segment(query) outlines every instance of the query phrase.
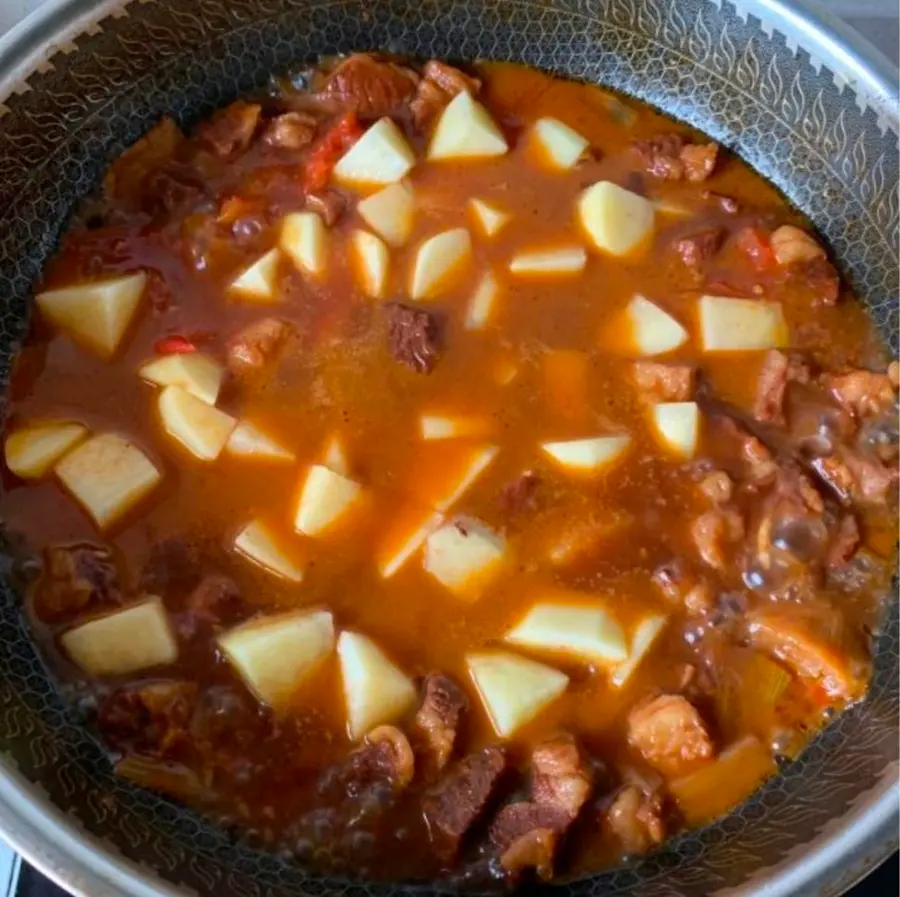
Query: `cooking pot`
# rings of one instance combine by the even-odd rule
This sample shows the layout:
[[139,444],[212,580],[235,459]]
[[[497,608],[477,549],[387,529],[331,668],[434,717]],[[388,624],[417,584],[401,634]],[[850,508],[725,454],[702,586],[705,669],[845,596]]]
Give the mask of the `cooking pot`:
[[[98,180],[106,164],[166,112],[186,126],[237,95],[264,84],[270,72],[329,53],[374,48],[421,56],[512,59],[603,84],[648,101],[732,148],[779,187],[818,226],[896,355],[898,347],[898,123],[896,70],[809,0],[239,0],[148,0],[125,2],[53,1],[0,42],[0,376],[4,383],[29,317],[30,290],[78,201]],[[195,813],[115,778],[100,746],[81,724],[77,703],[58,692],[31,643],[16,595],[0,572],[0,831],[17,850],[61,885],[84,897],[197,894],[213,897],[291,897],[337,893],[367,897],[436,891],[428,886],[395,887],[324,879],[233,839]],[[878,641],[874,678],[867,699],[834,721],[800,757],[730,816],[613,871],[558,886],[572,894],[708,897],[712,895],[838,895],[895,848],[898,824],[898,612],[894,594]]]

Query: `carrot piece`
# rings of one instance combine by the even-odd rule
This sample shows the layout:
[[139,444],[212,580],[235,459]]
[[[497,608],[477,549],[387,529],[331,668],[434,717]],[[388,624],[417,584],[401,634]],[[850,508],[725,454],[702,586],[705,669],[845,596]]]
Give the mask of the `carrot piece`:
[[337,119],[310,153],[306,161],[304,176],[304,188],[309,191],[321,189],[327,185],[334,167],[338,160],[364,133],[355,112],[350,112]]
[[734,236],[734,243],[737,248],[746,255],[756,268],[761,270],[773,267],[776,261],[775,255],[765,231],[758,227],[744,227]]
[[185,337],[180,335],[174,335],[162,338],[154,344],[154,352],[159,355],[190,354],[197,351],[196,345]]

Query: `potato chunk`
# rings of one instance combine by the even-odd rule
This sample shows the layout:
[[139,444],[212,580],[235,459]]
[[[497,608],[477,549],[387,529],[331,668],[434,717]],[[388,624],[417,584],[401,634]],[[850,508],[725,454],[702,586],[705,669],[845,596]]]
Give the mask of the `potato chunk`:
[[466,228],[455,228],[435,235],[422,242],[419,246],[416,253],[410,285],[410,297],[419,300],[434,297],[446,288],[452,280],[469,261],[471,257],[471,238]]
[[466,92],[460,92],[445,108],[434,130],[428,149],[427,158],[431,160],[503,156],[508,150],[506,139],[486,109]]
[[505,640],[520,646],[571,656],[579,660],[606,665],[623,661],[627,658],[628,652],[624,633],[620,625],[605,608],[596,604],[568,601],[561,603],[553,602],[536,603],[518,624],[506,634]]
[[472,444],[467,441],[441,440],[426,444],[418,454],[406,486],[406,491],[415,497],[420,504],[438,511],[447,511],[461,498],[493,461],[499,451],[496,446]]
[[386,580],[396,574],[422,546],[429,534],[443,522],[443,516],[429,507],[411,502],[400,507],[389,522],[377,548],[376,561],[380,575]]
[[234,428],[225,445],[225,453],[250,460],[285,463],[293,462],[296,458],[295,453],[280,444],[257,427],[246,421],[240,421]]
[[788,327],[779,302],[705,295],[699,299],[699,315],[702,347],[706,351],[744,351],[783,347],[788,345]]
[[57,420],[45,420],[32,422],[16,430],[7,437],[5,445],[5,459],[8,467],[13,474],[24,479],[33,479],[45,476],[59,460],[83,440],[88,434],[87,428],[81,424],[71,421]]
[[340,433],[333,433],[326,442],[322,453],[323,465],[334,472],[345,476],[350,476],[350,465],[345,444],[343,439]]
[[112,433],[93,436],[69,453],[56,466],[55,473],[63,485],[83,507],[101,529],[107,529],[148,495],[160,482],[161,474],[143,452],[123,437]]
[[586,189],[580,196],[577,207],[579,220],[587,235],[596,249],[615,256],[623,256],[632,252],[648,239],[654,227],[655,210],[651,201],[609,182],[601,181]]
[[106,358],[116,351],[138,308],[146,283],[146,273],[140,271],[126,276],[37,293],[35,300],[42,315],[51,323],[91,350]]
[[506,540],[478,521],[468,518],[460,518],[438,527],[425,540],[424,569],[449,590],[458,596],[471,600],[477,599],[501,571],[506,555]]
[[465,321],[465,327],[469,330],[481,330],[490,322],[491,318],[495,316],[500,290],[499,282],[491,271],[486,271],[479,282],[469,301]]
[[333,619],[329,612],[320,610],[302,610],[260,619],[253,619],[220,636],[218,640],[219,647],[249,688],[259,700],[277,710],[285,709],[300,685],[332,652],[335,642]]
[[204,461],[214,461],[224,448],[237,424],[233,417],[209,405],[178,386],[168,386],[159,395],[158,406],[160,417],[165,431],[184,446],[192,454]]
[[545,443],[541,445],[542,451],[563,467],[573,472],[590,473],[601,470],[619,457],[630,444],[630,437],[626,435],[609,436]]
[[377,187],[400,181],[415,164],[415,155],[400,130],[390,118],[385,117],[374,123],[337,163],[333,171],[333,177],[339,184],[356,187]]
[[244,526],[238,533],[234,541],[234,548],[241,554],[278,576],[293,582],[301,582],[304,574],[302,565],[292,552],[285,548],[270,527],[258,520],[254,520]]
[[508,652],[493,651],[466,655],[467,669],[497,735],[501,738],[509,738],[519,729],[534,718],[560,696],[568,686],[569,679],[565,674],[553,668]]
[[60,638],[60,644],[68,656],[87,673],[97,676],[109,676],[122,675],[153,667],[171,664],[178,658],[178,647],[161,600],[153,595],[139,602],[77,625],[65,632]]
[[356,210],[366,223],[388,244],[396,247],[404,245],[409,239],[413,229],[415,213],[415,198],[411,187],[404,183],[394,183],[360,201]]
[[469,209],[483,234],[488,237],[494,236],[511,220],[512,216],[498,207],[494,204],[478,198],[469,199]]
[[142,379],[159,386],[177,386],[210,405],[215,405],[217,400],[224,374],[224,368],[217,361],[201,353],[165,355],[145,363],[138,372]]
[[384,653],[372,640],[357,632],[344,631],[340,635],[337,646],[344,692],[349,736],[354,742],[360,739],[376,726],[395,721],[410,709],[416,700],[417,694],[414,684]]
[[664,446],[682,458],[691,458],[695,454],[699,437],[700,419],[699,410],[695,402],[670,402],[654,405],[651,413],[654,426],[658,435]]
[[294,518],[294,527],[296,531],[309,536],[320,536],[344,518],[359,505],[363,496],[362,487],[356,482],[322,465],[312,465],[309,470],[298,501]]
[[626,684],[628,680],[652,647],[655,641],[665,627],[666,618],[659,615],[650,615],[637,624],[632,635],[627,659],[617,666],[610,676],[610,683],[618,689]]
[[356,279],[365,295],[372,298],[384,298],[387,289],[390,257],[387,245],[377,236],[361,229],[352,231],[349,248],[351,263]]
[[273,304],[280,301],[277,288],[278,269],[281,256],[280,250],[276,247],[268,251],[240,273],[232,282],[229,287],[229,291],[244,301],[256,304]]
[[491,429],[490,421],[482,417],[470,415],[457,415],[425,414],[420,417],[420,434],[423,440],[438,440],[462,438],[468,438],[486,435]]
[[539,276],[569,275],[579,273],[584,270],[587,259],[585,250],[578,246],[567,246],[550,249],[526,251],[518,253],[512,258],[509,264],[509,271],[518,277]]
[[635,350],[642,356],[650,356],[662,354],[673,350],[684,344],[689,338],[688,332],[676,319],[642,296],[636,295],[630,301],[625,313],[631,340]]
[[542,161],[557,169],[569,169],[573,167],[588,147],[589,141],[576,131],[557,119],[550,117],[543,117],[536,121],[532,129],[532,138],[540,154]]
[[322,218],[313,211],[291,213],[285,216],[282,223],[279,245],[290,258],[298,269],[314,276],[319,276],[325,273],[328,261],[329,236]]

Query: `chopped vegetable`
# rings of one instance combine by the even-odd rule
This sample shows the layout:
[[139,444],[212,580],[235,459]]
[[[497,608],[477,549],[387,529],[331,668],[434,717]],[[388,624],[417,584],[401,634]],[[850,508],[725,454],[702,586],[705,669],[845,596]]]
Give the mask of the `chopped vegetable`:
[[657,433],[664,445],[681,458],[691,458],[695,454],[699,437],[699,411],[696,402],[668,402],[654,405],[652,409],[652,418]]
[[304,574],[302,565],[280,541],[269,526],[258,520],[253,520],[241,529],[234,540],[234,547],[240,553],[269,571],[292,582],[301,582]]
[[505,540],[478,521],[468,517],[456,519],[441,526],[429,534],[425,542],[424,569],[443,585],[459,597],[471,600],[477,599],[501,571],[506,552]]
[[404,245],[409,239],[412,233],[415,216],[415,198],[412,188],[404,183],[394,183],[360,201],[357,207],[358,212],[365,222],[389,244],[396,247]]
[[354,481],[321,465],[312,465],[308,471],[294,515],[294,527],[297,532],[310,536],[320,536],[337,524],[342,518],[346,518],[352,510],[359,507],[363,495],[361,486]]
[[231,293],[250,303],[267,304],[280,302],[277,286],[278,269],[281,255],[278,248],[272,248],[240,273],[232,282],[229,288]]
[[269,436],[256,426],[246,421],[239,421],[232,431],[225,445],[225,452],[233,456],[261,461],[288,463],[296,460],[296,455]]
[[578,202],[578,215],[583,229],[596,249],[614,256],[622,256],[633,252],[647,241],[654,227],[655,209],[650,201],[610,182],[595,183],[582,193]]
[[355,112],[349,112],[338,118],[310,153],[306,161],[304,175],[304,187],[309,192],[320,190],[328,184],[336,163],[341,156],[348,151],[363,134],[363,129],[358,120]]
[[410,298],[419,300],[433,297],[445,290],[451,280],[461,272],[471,258],[471,239],[466,228],[457,228],[434,235],[421,243],[416,252],[410,287]]
[[557,463],[568,470],[580,473],[591,473],[599,471],[621,456],[630,444],[630,438],[626,435],[609,436],[543,443],[540,449]]
[[788,345],[788,329],[780,303],[751,299],[705,295],[699,299],[699,315],[702,346],[705,351],[747,351],[782,347]]
[[328,262],[329,238],[326,227],[321,217],[316,212],[297,212],[286,215],[282,223],[279,245],[300,270],[314,276],[321,276],[326,270]]
[[6,438],[5,449],[5,461],[11,472],[24,479],[35,479],[45,476],[53,467],[61,459],[87,436],[88,431],[86,427],[76,422],[45,420],[31,422],[13,432]]
[[215,405],[218,397],[225,371],[219,363],[207,355],[192,350],[190,353],[170,353],[146,363],[137,372],[146,381],[161,386],[177,386],[209,405]]
[[557,119],[549,117],[537,119],[533,127],[532,135],[543,161],[554,168],[569,169],[575,165],[589,145],[589,141],[573,129]]
[[390,118],[382,118],[368,129],[334,165],[333,176],[336,181],[345,185],[362,188],[369,188],[381,186],[399,181],[406,176],[415,163],[415,155],[400,131]]
[[389,249],[379,237],[360,229],[353,231],[350,237],[350,250],[351,262],[358,281],[364,293],[371,298],[382,298],[386,295],[390,260]]
[[485,236],[490,237],[495,236],[511,219],[511,215],[499,208],[494,204],[478,198],[471,198],[469,202],[469,208],[479,227]]
[[165,431],[185,447],[189,452],[204,461],[214,461],[223,450],[237,424],[233,417],[208,404],[182,387],[173,385],[165,387],[159,395],[158,406],[161,421]]
[[509,149],[506,140],[487,110],[466,92],[459,92],[444,110],[434,130],[428,149],[427,158],[432,161],[465,158],[488,157],[504,155]]
[[584,270],[587,258],[584,248],[571,246],[545,250],[534,250],[517,253],[511,260],[509,264],[509,271],[518,277],[533,276],[565,275],[579,273]]
[[638,353],[643,356],[653,356],[669,352],[684,344],[689,338],[688,333],[678,321],[659,307],[642,296],[637,295],[632,298],[626,310],[626,316],[630,330],[631,340]]

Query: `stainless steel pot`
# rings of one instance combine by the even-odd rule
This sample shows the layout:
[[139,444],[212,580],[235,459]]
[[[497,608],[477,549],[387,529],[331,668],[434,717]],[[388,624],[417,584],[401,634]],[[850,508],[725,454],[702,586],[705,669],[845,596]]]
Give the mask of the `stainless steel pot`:
[[[0,42],[0,296],[0,377],[4,379],[28,318],[30,288],[77,200],[97,179],[106,163],[166,111],[187,122],[264,80],[267,72],[324,52],[378,47],[421,55],[511,58],[608,84],[651,102],[726,142],[785,191],[820,227],[894,349],[898,346],[898,71],[810,0],[380,0],[131,0],[53,0]],[[3,581],[0,608],[0,826],[5,839],[41,870],[74,893],[88,897],[199,894],[215,897],[348,893],[385,896],[398,888],[322,880],[242,844],[234,844],[194,814],[116,780],[71,707],[59,697],[29,641],[15,595]],[[730,817],[621,869],[563,886],[574,894],[788,897],[839,894],[896,847],[898,824],[898,616],[894,595],[877,646],[876,675],[867,701],[840,718],[792,765]],[[425,886],[399,889],[428,894]]]

